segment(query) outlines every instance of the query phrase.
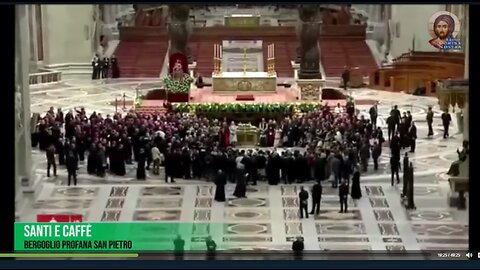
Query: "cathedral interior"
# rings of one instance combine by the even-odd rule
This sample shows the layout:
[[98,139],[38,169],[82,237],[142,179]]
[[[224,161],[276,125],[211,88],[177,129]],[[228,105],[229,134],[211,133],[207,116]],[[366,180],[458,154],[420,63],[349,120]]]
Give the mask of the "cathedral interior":
[[[316,5],[113,5],[16,5],[16,12],[16,163],[16,220],[23,222],[35,222],[38,215],[81,215],[84,222],[153,222],[224,223],[226,230],[215,238],[220,249],[265,250],[290,250],[293,241],[299,236],[303,237],[306,250],[402,251],[407,250],[467,250],[469,226],[468,213],[468,160],[462,163],[457,177],[446,174],[452,164],[458,160],[457,151],[468,138],[468,5],[392,5],[388,4]],[[78,186],[67,186],[67,169],[58,165],[56,177],[47,177],[47,160],[44,152],[32,144],[32,134],[36,128],[35,115],[42,118],[51,107],[67,112],[83,107],[89,116],[92,112],[106,116],[133,110],[138,113],[165,113],[165,100],[176,96],[170,93],[163,99],[138,101],[153,91],[165,92],[165,78],[171,71],[170,57],[176,53],[184,55],[188,62],[188,73],[193,79],[185,101],[193,105],[216,102],[223,104],[288,103],[308,102],[342,107],[352,97],[359,117],[370,118],[369,109],[378,103],[377,125],[387,134],[387,120],[394,105],[402,112],[410,111],[417,128],[416,151],[408,154],[414,170],[413,192],[415,207],[407,210],[401,199],[402,185],[390,185],[390,149],[388,143],[383,144],[378,170],[373,170],[373,160],[369,160],[369,170],[361,174],[361,189],[363,196],[359,199],[348,198],[349,212],[339,213],[338,190],[324,183],[320,215],[300,220],[298,193],[302,185],[309,191],[314,182],[272,185],[262,182],[255,186],[247,186],[247,198],[237,198],[232,195],[236,184],[228,182],[225,187],[226,202],[215,202],[215,184],[201,179],[176,179],[176,183],[165,183],[164,169],[157,175],[147,170],[145,180],[136,180],[137,163],[127,164],[124,177],[107,173],[105,177],[88,174],[86,160],[78,163]],[[456,50],[439,50],[429,43],[433,36],[428,28],[432,15],[442,11],[453,14],[458,21],[454,31],[463,48]],[[117,58],[119,74],[92,79],[95,55],[99,58]],[[444,139],[441,115],[446,109],[451,112],[450,136]],[[193,249],[206,233],[186,238],[186,249]],[[433,136],[428,136],[427,114],[429,106],[433,108]],[[346,66],[349,70],[349,87],[342,86]],[[236,147],[243,149],[259,147],[245,143]],[[340,93],[340,97],[329,97],[329,92]],[[198,87],[199,76],[205,86]],[[406,176],[400,170],[402,184]]]

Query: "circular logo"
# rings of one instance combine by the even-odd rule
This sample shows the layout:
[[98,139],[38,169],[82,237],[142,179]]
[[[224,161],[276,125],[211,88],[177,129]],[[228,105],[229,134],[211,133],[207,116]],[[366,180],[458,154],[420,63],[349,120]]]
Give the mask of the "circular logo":
[[428,29],[429,33],[432,38],[438,38],[440,33],[439,34],[438,28],[443,25],[448,29],[448,35],[453,37],[453,38],[457,37],[460,31],[461,27],[460,21],[456,15],[450,12],[446,11],[439,11],[432,15],[429,20],[428,25]]

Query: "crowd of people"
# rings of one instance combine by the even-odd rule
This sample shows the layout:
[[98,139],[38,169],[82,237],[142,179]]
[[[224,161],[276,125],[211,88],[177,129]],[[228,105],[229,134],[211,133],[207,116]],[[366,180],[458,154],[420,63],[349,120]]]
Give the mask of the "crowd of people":
[[[262,146],[269,146],[268,151],[260,147],[248,149],[236,149],[237,129],[235,122],[227,123],[227,119],[209,119],[200,116],[170,112],[166,114],[139,114],[132,112],[123,115],[119,113],[112,116],[94,112],[88,116],[84,108],[71,110],[64,115],[61,109],[50,108],[45,117],[39,119],[33,142],[46,152],[48,164],[47,177],[52,166],[56,175],[56,154],[60,165],[67,166],[69,185],[77,183],[76,174],[78,163],[86,160],[88,173],[102,178],[108,173],[118,176],[126,175],[126,164],[137,164],[137,179],[144,180],[148,177],[146,171],[152,169],[153,175],[159,175],[160,168],[164,167],[165,182],[173,182],[177,179],[206,179],[217,184],[218,194],[216,200],[225,201],[223,188],[227,182],[238,183],[234,195],[238,197],[246,197],[246,184],[256,185],[258,181],[266,181],[269,185],[303,183],[311,180],[320,183],[330,181],[333,188],[339,187],[339,197],[344,198],[349,194],[355,199],[361,198],[360,175],[369,169],[370,159],[373,159],[373,170],[378,170],[382,147],[385,141],[381,127],[376,127],[377,104],[369,110],[370,119],[365,119],[363,115],[358,117],[348,105],[346,111],[335,109],[332,113],[327,105],[321,110],[288,117],[280,121],[262,119],[259,125],[260,137],[264,138]],[[415,152],[416,128],[409,111],[402,118],[398,107],[394,106],[387,120],[391,153],[390,164],[393,186],[400,167],[400,150],[409,146],[411,152]],[[316,187],[312,198],[321,198],[321,188]],[[317,212],[314,208],[310,213]]]

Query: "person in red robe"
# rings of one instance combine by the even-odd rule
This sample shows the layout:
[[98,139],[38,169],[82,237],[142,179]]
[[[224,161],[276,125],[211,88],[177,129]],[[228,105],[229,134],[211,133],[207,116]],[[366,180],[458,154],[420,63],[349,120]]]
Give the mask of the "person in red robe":
[[272,147],[274,146],[275,138],[275,130],[273,126],[271,125],[270,125],[267,130],[267,135],[266,133],[267,141],[267,145],[268,147]]
[[224,147],[226,147],[230,146],[230,131],[228,126],[226,122],[225,122],[221,131],[221,143],[222,143]]

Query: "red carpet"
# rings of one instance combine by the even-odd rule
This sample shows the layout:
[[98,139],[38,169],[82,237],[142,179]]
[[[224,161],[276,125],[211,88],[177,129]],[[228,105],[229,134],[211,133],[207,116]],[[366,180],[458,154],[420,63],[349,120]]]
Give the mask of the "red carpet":
[[236,97],[236,101],[254,101],[255,99],[253,95],[237,95]]

